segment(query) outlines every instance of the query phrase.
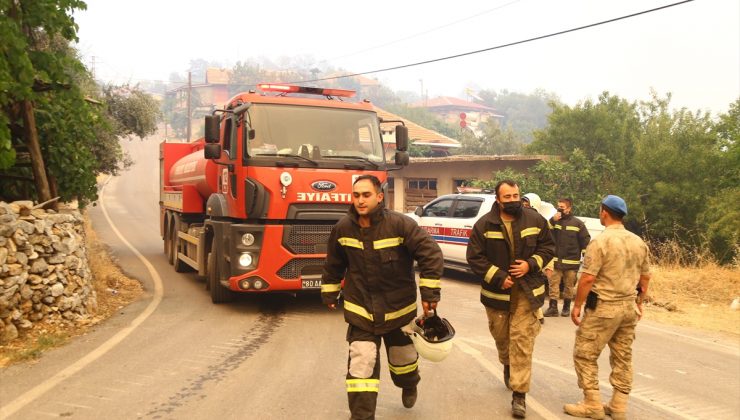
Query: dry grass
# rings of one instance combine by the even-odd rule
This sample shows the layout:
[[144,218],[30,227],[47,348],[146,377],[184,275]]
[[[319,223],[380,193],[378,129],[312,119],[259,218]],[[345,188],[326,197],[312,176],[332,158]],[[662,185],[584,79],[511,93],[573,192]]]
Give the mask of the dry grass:
[[97,307],[95,312],[90,318],[76,322],[67,321],[60,318],[47,318],[37,324],[29,331],[21,332],[17,339],[5,346],[0,346],[0,367],[19,362],[31,361],[40,357],[44,351],[65,344],[73,337],[85,334],[90,328],[108,318],[131,302],[139,298],[143,292],[141,284],[136,280],[125,276],[110,254],[106,246],[98,238],[87,216],[85,216],[86,243],[88,251],[88,263],[93,276],[93,284],[97,297]]
[[721,266],[705,251],[685,248],[674,242],[669,242],[656,247],[651,247],[659,256],[654,267],[649,291],[650,303],[645,314],[646,318],[666,323],[740,335],[740,310],[731,310],[730,305],[734,299],[740,297],[740,268],[736,263],[729,266]]

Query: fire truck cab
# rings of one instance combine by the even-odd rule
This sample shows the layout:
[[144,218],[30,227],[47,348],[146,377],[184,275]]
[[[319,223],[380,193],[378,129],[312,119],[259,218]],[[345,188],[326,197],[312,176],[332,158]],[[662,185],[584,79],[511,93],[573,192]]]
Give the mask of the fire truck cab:
[[314,291],[320,288],[327,241],[332,227],[348,210],[352,200],[352,183],[361,174],[374,174],[385,184],[387,171],[408,164],[408,132],[403,125],[396,126],[396,149],[393,163],[385,161],[388,150],[381,137],[380,124],[396,122],[380,121],[370,101],[352,102],[345,100],[355,95],[352,91],[283,85],[265,84],[259,86],[261,93],[252,91],[234,96],[226,107],[205,118],[205,137],[191,143],[162,143],[160,151],[161,201],[160,221],[165,253],[177,271],[194,270],[206,279],[213,303],[229,301],[235,292]]

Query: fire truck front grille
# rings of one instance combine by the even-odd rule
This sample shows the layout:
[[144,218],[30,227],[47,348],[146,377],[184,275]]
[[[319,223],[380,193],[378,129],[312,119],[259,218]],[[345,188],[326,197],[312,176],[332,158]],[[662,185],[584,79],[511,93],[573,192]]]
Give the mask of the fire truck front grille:
[[321,254],[326,253],[326,245],[333,225],[298,225],[286,226],[283,241],[284,246],[290,250],[295,254]]
[[301,274],[321,274],[324,263],[324,258],[303,258],[301,259],[293,259],[289,261],[277,272],[278,276],[284,279],[293,279],[301,277]]

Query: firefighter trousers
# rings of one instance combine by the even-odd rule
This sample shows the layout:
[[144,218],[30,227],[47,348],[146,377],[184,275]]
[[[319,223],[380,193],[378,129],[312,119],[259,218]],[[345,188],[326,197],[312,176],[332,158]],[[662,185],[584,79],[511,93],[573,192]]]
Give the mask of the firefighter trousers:
[[560,293],[561,281],[563,284],[562,298],[566,299],[574,299],[577,270],[566,270],[554,269],[548,280],[549,286],[549,298],[552,300],[558,300],[560,297]]
[[347,340],[349,344],[348,370],[346,378],[346,383],[351,419],[374,419],[377,397],[379,389],[380,365],[379,349],[382,340],[385,345],[387,359],[391,378],[396,386],[403,388],[414,388],[420,380],[418,368],[418,355],[410,338],[399,329],[394,330],[384,335],[376,335],[353,326],[349,325],[347,333]]
[[608,344],[610,351],[610,363],[612,370],[610,376],[610,383],[615,390],[625,394],[630,394],[633,376],[632,361],[632,346],[635,336],[635,330],[638,320],[638,310],[635,302],[631,300],[626,301],[606,302],[599,299],[595,310],[587,309],[580,325],[576,332],[576,337],[574,347],[574,363],[579,387],[584,390],[598,390],[598,366],[597,361],[604,347]]
[[535,340],[540,331],[541,326],[536,311],[531,310],[529,301],[524,293],[512,293],[511,299],[517,301],[512,303],[513,310],[498,310],[486,307],[486,311],[489,325],[489,330],[495,341],[500,362],[505,365],[510,365],[510,386],[513,391],[524,393],[528,392],[530,387],[532,359]]

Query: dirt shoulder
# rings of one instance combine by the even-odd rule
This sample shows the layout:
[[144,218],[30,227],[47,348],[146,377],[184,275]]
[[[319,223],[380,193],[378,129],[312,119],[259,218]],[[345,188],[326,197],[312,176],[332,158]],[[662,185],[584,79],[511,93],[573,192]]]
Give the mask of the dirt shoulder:
[[143,293],[143,289],[139,281],[125,276],[111,255],[106,245],[100,241],[92,227],[89,218],[85,215],[86,244],[88,252],[88,263],[94,279],[94,286],[97,297],[97,310],[93,316],[85,320],[74,322],[59,318],[46,319],[35,324],[33,328],[20,334],[18,338],[10,343],[0,347],[0,367],[20,362],[32,361],[40,357],[44,351],[64,344],[74,337],[84,335],[92,327],[111,317],[114,313],[140,297]]
[[731,334],[736,337],[740,336],[740,310],[731,310],[731,302],[740,296],[740,269],[736,267],[722,267],[709,263],[701,267],[658,266],[654,268],[649,291],[650,303],[646,305],[645,318],[663,323]]

